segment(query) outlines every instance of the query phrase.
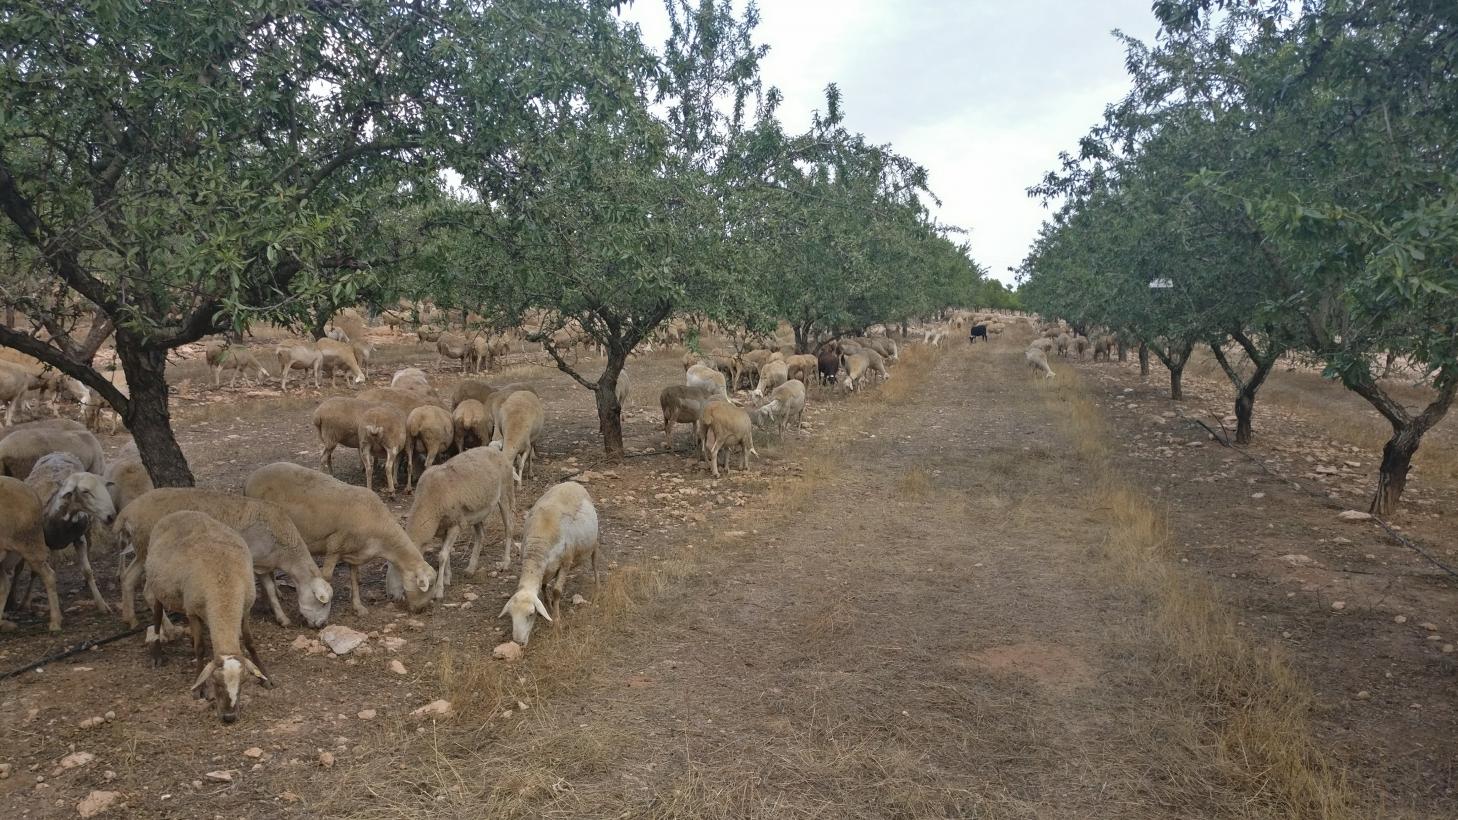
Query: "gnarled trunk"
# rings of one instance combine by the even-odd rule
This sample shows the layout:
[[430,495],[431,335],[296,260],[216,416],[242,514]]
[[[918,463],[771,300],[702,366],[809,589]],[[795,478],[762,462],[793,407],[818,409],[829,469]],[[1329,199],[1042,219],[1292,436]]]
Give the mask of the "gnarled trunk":
[[1421,439],[1421,433],[1416,430],[1414,425],[1409,424],[1395,431],[1391,439],[1384,445],[1377,489],[1370,507],[1372,513],[1378,515],[1388,515],[1396,509],[1405,488],[1412,458],[1417,450]]
[[1138,356],[1141,377],[1147,378],[1149,374],[1150,366],[1148,344],[1141,342],[1138,349]]
[[1184,366],[1183,360],[1176,364],[1168,365],[1167,368],[1169,373],[1170,385],[1170,392],[1171,400],[1178,401],[1182,400],[1182,377]]
[[609,346],[604,371],[597,381],[594,392],[600,432],[602,437],[605,454],[612,459],[621,459],[624,454],[622,419],[622,409],[616,394],[618,380],[626,361],[627,354],[616,346]]
[[186,459],[176,439],[170,424],[169,398],[166,377],[167,350],[146,345],[131,334],[119,329],[117,333],[116,347],[127,381],[129,396],[123,420],[136,443],[141,460],[155,487],[192,487],[195,482]]
[[1236,388],[1235,413],[1237,419],[1236,444],[1241,445],[1249,444],[1253,437],[1253,411],[1257,393],[1284,350],[1279,342],[1271,341],[1271,333],[1267,331],[1268,349],[1262,352],[1252,337],[1241,329],[1229,334],[1243,349],[1255,368],[1249,379],[1245,379],[1225,354],[1222,345],[1212,342],[1210,346],[1213,354],[1228,378]]

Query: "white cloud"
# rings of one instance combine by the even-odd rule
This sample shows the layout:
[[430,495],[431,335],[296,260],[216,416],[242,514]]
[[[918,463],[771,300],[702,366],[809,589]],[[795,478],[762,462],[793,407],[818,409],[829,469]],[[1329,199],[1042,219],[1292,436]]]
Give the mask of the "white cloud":
[[[1103,107],[1124,92],[1123,47],[1109,33],[1115,27],[1146,40],[1155,32],[1147,0],[1022,0],[1010,3],[1003,0],[761,0],[758,40],[771,46],[763,67],[763,80],[785,94],[780,116],[791,131],[807,126],[811,110],[824,107],[823,88],[833,81],[841,87],[848,125],[878,143],[887,143],[928,168],[935,193],[944,201],[938,218],[971,230],[973,253],[995,278],[1012,281],[1007,268],[1020,262],[1047,212],[1025,193],[1101,116]],[[651,0],[638,0],[624,16],[643,25],[646,42],[659,46],[668,30],[662,6]]]

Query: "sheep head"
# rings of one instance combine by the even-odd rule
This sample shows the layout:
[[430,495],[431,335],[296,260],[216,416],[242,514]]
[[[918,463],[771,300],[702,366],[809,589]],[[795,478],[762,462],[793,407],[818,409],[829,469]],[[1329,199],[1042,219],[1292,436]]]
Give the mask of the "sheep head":
[[215,702],[218,706],[220,719],[227,725],[237,721],[241,705],[241,688],[246,674],[265,686],[271,686],[271,682],[249,658],[230,655],[220,655],[209,661],[201,671],[190,690]]
[[519,644],[525,646],[528,642],[535,623],[535,616],[539,615],[549,622],[553,621],[537,591],[523,588],[518,590],[506,603],[498,617],[510,617],[512,621],[512,629],[513,639]]
[[312,628],[322,628],[328,621],[330,614],[333,590],[328,581],[322,577],[316,577],[299,586],[297,590],[299,613]]

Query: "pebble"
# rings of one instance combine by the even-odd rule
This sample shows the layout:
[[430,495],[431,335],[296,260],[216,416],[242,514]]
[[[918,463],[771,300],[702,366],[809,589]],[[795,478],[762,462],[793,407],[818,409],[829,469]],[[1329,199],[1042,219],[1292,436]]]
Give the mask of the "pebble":
[[1436,625],[1430,622],[1423,622],[1419,624],[1420,628],[1429,632],[1435,632],[1439,629]]
[[0,763],[0,779],[8,779],[11,775],[13,771],[13,764],[9,763]]
[[217,770],[208,772],[204,776],[206,779],[217,782],[232,782],[233,778],[232,772],[227,770]]
[[1353,522],[1370,520],[1372,518],[1371,514],[1356,510],[1347,510],[1337,514],[1340,520]]
[[325,751],[320,753],[319,754],[317,760],[320,766],[327,768],[331,768],[335,762],[335,757],[332,752]]
[[588,601],[585,597],[580,594],[574,594],[571,600],[572,605],[577,606],[587,605]]
[[94,716],[80,721],[79,726],[82,729],[90,729],[98,727],[104,724],[105,720],[99,716]]
[[51,776],[55,776],[63,771],[87,765],[95,760],[95,755],[91,753],[82,751],[70,753],[59,760],[57,765]]
[[522,657],[523,653],[522,647],[514,641],[508,641],[498,645],[494,648],[492,653],[494,658],[509,661],[514,661],[518,660]]
[[368,640],[368,636],[364,633],[346,626],[336,624],[332,624],[319,631],[319,639],[337,655],[345,655],[355,649]]
[[1366,700],[1370,699],[1371,695],[1369,691],[1365,690],[1360,690],[1362,691],[1357,692],[1355,697],[1360,700]]
[[1398,615],[1394,617],[1394,622],[1398,624],[1403,624],[1407,622],[1408,618],[1404,615]]
[[419,718],[432,717],[448,717],[453,714],[453,709],[450,701],[442,699],[438,699],[430,703],[416,709],[411,712],[411,716]]
[[373,720],[377,715],[377,711],[374,709],[365,709],[357,713],[357,718],[364,720]]
[[405,675],[407,670],[404,665],[398,660],[390,660],[389,668],[392,672],[398,675]]
[[243,756],[252,759],[260,759],[263,755],[263,750],[259,747],[251,747],[243,751]]
[[1331,605],[1331,609],[1336,611],[1340,611],[1346,608],[1346,601],[1334,601]]
[[115,805],[121,797],[121,792],[111,791],[93,790],[76,805],[76,810],[81,818],[89,818],[94,817],[106,811]]

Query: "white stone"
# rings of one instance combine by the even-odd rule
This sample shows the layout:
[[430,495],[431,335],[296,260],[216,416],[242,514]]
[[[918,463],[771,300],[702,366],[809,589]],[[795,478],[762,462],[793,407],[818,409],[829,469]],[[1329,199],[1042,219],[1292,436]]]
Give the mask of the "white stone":
[[493,657],[501,660],[514,661],[518,660],[522,657],[523,653],[522,647],[514,641],[508,641],[496,646],[493,650]]
[[347,654],[368,640],[368,636],[364,633],[342,625],[332,624],[319,631],[319,639],[332,651],[338,655],[343,655]]
[[440,717],[450,717],[453,713],[453,707],[449,700],[439,699],[416,709],[411,712],[411,716],[417,718]]
[[1373,517],[1369,513],[1356,510],[1347,510],[1339,513],[1338,518],[1345,521],[1364,521],[1369,520]]
[[101,814],[114,806],[121,797],[121,792],[111,791],[93,790],[75,806],[80,818],[90,818]]

